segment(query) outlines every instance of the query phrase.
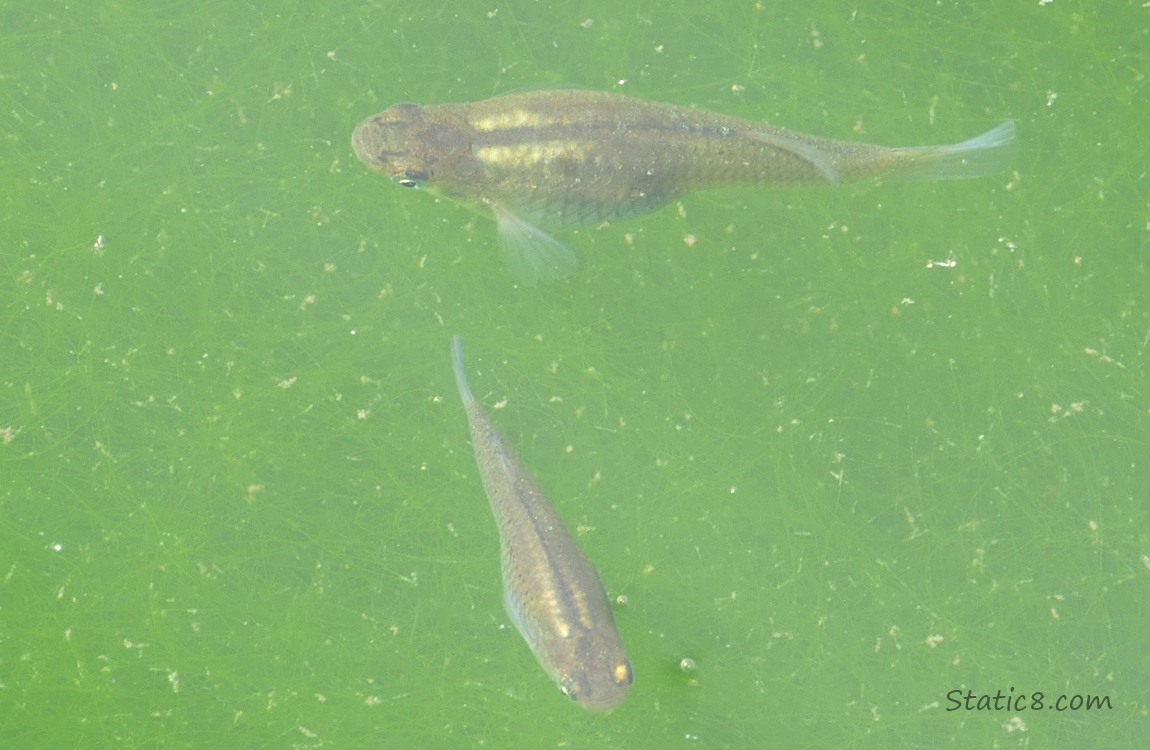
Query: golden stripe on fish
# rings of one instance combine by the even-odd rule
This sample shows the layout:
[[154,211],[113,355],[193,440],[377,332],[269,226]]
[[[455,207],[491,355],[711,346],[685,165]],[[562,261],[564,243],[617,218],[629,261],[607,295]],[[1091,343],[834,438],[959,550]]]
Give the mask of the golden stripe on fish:
[[556,633],[565,638],[569,637],[572,630],[570,623],[564,618],[564,608],[559,598],[557,590],[547,590],[542,593],[543,602],[547,610]]
[[513,111],[498,113],[472,121],[471,125],[478,132],[487,132],[544,126],[552,124],[550,119],[545,118],[538,113],[518,109]]
[[521,144],[509,146],[482,146],[476,149],[474,153],[476,158],[485,163],[511,168],[522,168],[541,163],[547,163],[560,160],[575,163],[584,161],[591,147],[587,143],[573,140],[563,141],[556,140]]

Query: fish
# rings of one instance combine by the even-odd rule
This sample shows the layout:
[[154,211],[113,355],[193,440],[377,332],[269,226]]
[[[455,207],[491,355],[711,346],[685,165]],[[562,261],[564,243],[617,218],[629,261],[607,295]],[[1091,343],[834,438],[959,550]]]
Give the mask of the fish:
[[504,602],[507,613],[545,671],[554,679],[564,694],[588,710],[611,711],[623,701],[633,680],[632,666],[625,655],[604,588],[596,570],[570,534],[538,484],[473,395],[465,374],[461,339],[456,335],[452,341],[452,357],[456,384],[467,415],[471,441],[479,471],[499,531]]
[[722,187],[842,183],[873,178],[946,179],[986,176],[1002,169],[1013,147],[1017,127],[1009,120],[974,138],[950,145],[895,148],[823,138],[696,108],[653,102],[611,93],[581,90],[539,90],[507,94],[479,102],[430,105],[399,103],[359,123],[352,136],[353,152],[370,168],[406,188],[424,188],[494,216],[508,266],[523,283],[531,285],[568,276],[579,265],[573,251],[548,231],[599,225],[652,212],[692,191]]

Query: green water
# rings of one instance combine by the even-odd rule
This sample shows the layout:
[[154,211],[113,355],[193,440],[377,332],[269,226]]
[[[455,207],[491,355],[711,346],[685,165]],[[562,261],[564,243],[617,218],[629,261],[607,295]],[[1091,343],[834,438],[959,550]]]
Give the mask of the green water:
[[[1150,196],[1146,168],[1148,12],[1139,2],[1016,4],[765,2],[639,4],[344,2],[317,4],[0,3],[0,731],[4,747],[760,748],[1138,748],[1150,734],[1150,366]],[[565,283],[525,291],[501,267],[493,222],[460,207],[397,188],[356,161],[348,140],[358,121],[398,101],[468,101],[527,86],[570,84],[721,111],[824,136],[903,146],[959,141],[1013,117],[1021,138],[1013,169],[981,181],[700,193],[647,218],[567,236],[584,267]],[[473,388],[579,536],[609,590],[637,681],[615,713],[595,716],[566,701],[538,666],[501,609],[497,542],[451,378],[449,337],[464,336]],[[1010,692],[1105,696],[1108,710],[949,710],[948,691]]]

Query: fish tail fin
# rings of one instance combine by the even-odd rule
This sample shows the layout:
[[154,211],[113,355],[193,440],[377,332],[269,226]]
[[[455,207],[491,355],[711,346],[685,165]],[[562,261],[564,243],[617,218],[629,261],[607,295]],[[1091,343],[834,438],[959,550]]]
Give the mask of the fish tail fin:
[[474,397],[470,389],[466,376],[463,357],[462,343],[460,335],[453,335],[451,349],[454,374],[460,397],[466,406],[474,402]]
[[900,179],[911,180],[939,180],[983,177],[1000,171],[1009,160],[1015,149],[1016,126],[1012,120],[1008,120],[996,127],[976,137],[951,145],[900,148],[894,149],[903,165],[894,175]]

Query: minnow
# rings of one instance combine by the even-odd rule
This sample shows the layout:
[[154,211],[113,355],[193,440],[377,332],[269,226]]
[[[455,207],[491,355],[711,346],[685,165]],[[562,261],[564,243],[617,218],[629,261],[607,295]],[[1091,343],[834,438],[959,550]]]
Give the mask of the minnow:
[[452,356],[457,387],[467,415],[474,454],[501,539],[504,600],[506,611],[546,672],[552,676],[565,694],[587,709],[606,712],[624,701],[633,677],[631,665],[625,655],[600,577],[529,472],[474,397],[466,379],[460,337],[452,340]]
[[575,90],[547,90],[505,95],[474,103],[430,105],[398,104],[360,123],[351,139],[356,154],[365,164],[407,188],[424,187],[494,215],[510,268],[527,284],[568,275],[577,265],[575,254],[546,231],[594,225],[651,212],[690,192],[708,188],[771,184],[840,183],[872,178],[935,179],[979,177],[1002,168],[1015,137],[1015,124],[1009,120],[981,135],[957,144],[895,148],[827,139],[704,110],[641,100],[610,93]]

